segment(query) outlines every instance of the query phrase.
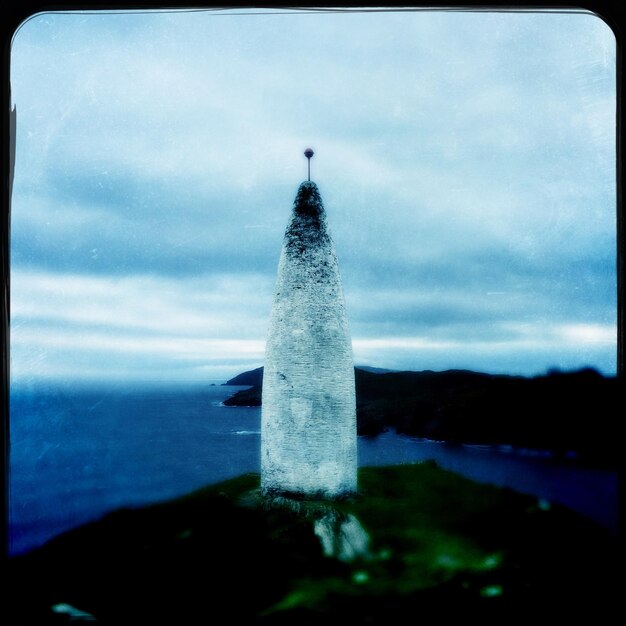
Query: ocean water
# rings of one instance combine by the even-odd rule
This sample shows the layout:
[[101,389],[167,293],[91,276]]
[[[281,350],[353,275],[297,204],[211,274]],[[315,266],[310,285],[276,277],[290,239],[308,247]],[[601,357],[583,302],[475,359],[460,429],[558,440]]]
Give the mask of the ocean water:
[[[10,509],[10,553],[24,553],[56,535],[121,507],[131,507],[161,501],[246,472],[260,471],[260,408],[224,407],[221,403],[241,387],[209,386],[136,387],[119,385],[99,388],[60,386],[11,388],[11,436],[9,489]],[[505,485],[546,500],[560,502],[592,518],[614,531],[617,527],[617,478],[614,472],[585,469],[556,461],[546,453],[477,446],[454,446],[402,436],[390,432],[373,439],[359,437],[359,465],[379,465],[417,462],[433,458],[443,467],[483,482]]]

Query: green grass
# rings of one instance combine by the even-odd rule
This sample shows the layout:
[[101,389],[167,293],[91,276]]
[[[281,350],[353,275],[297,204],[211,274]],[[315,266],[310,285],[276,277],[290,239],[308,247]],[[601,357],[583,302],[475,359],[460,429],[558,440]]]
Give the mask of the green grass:
[[[341,502],[303,502],[295,507],[269,507],[259,493],[259,475],[249,474],[208,487],[168,502],[135,510],[125,509],[64,535],[28,555],[9,561],[8,613],[14,625],[60,623],[50,607],[63,602],[94,615],[100,624],[144,624],[155,620],[184,624],[206,623],[223,613],[248,625],[317,624],[323,619],[349,617],[349,624],[395,624],[403,613],[434,611],[440,616],[489,612],[501,616],[536,611],[576,615],[585,607],[594,609],[598,621],[601,609],[610,611],[616,592],[615,570],[620,563],[617,541],[602,529],[567,510],[509,490],[479,484],[437,467],[434,463],[360,469],[359,495]],[[324,557],[313,527],[314,512],[333,508],[356,517],[370,537],[369,554],[348,563]]]
[[[324,579],[307,578],[295,581],[291,593],[273,608],[277,610],[292,609],[297,606],[313,608],[331,593],[353,596],[399,594],[408,594],[444,583],[463,575],[472,575],[496,572],[502,565],[509,551],[507,538],[496,527],[514,517],[529,518],[541,512],[534,499],[512,494],[507,490],[478,484],[438,468],[432,463],[378,468],[361,468],[359,475],[359,495],[352,500],[333,504],[336,508],[356,516],[370,536],[370,556],[349,564],[349,571],[341,576]],[[484,596],[500,595],[485,591]]]

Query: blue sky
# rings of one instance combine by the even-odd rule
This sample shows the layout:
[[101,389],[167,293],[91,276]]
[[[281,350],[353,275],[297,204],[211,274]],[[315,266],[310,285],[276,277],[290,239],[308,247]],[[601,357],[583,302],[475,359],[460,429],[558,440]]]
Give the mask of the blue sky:
[[458,12],[318,13],[273,11],[262,15],[235,10],[198,12],[38,14],[23,24],[14,37],[11,62],[12,97],[17,109],[17,149],[11,223],[11,368],[13,382],[40,380],[221,380],[261,364],[281,242],[297,187],[306,176],[305,147],[313,146],[312,177],[319,185],[340,263],[356,363],[411,370],[461,368],[526,375],[590,366],[615,374],[616,347],[615,196],[615,40],[608,26],[591,14]]

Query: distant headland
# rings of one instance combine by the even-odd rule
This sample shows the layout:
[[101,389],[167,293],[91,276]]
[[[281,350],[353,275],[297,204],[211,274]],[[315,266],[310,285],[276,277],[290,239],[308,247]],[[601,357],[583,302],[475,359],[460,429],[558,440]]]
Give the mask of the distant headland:
[[[618,419],[618,380],[614,377],[607,377],[590,368],[569,372],[551,371],[544,375],[531,377],[488,374],[465,370],[429,371],[391,371],[362,366],[355,367],[358,435],[375,436],[391,428],[403,434],[448,442],[452,444],[468,443],[508,445],[523,448],[548,449],[563,457],[574,457],[581,462],[602,466],[616,467],[619,457],[617,429]],[[223,403],[228,406],[260,406],[263,372],[262,367],[239,374],[224,384],[250,387],[236,393]]]

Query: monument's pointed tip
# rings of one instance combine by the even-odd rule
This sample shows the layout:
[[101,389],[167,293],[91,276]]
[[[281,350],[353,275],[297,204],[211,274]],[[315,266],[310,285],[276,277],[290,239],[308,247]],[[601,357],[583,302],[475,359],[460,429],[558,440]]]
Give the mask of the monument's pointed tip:
[[299,214],[318,215],[323,212],[323,204],[319,190],[315,182],[308,180],[301,182],[295,199],[294,206],[295,211]]

